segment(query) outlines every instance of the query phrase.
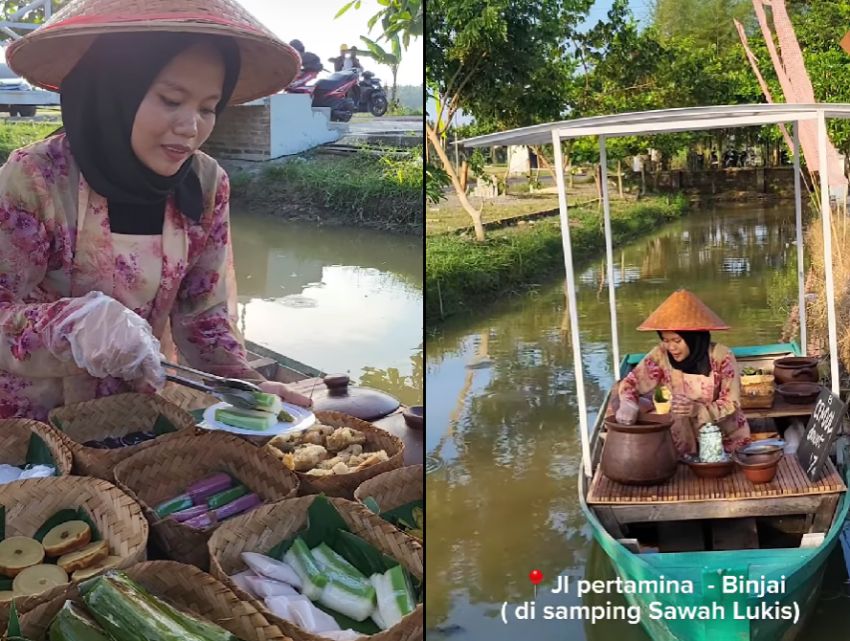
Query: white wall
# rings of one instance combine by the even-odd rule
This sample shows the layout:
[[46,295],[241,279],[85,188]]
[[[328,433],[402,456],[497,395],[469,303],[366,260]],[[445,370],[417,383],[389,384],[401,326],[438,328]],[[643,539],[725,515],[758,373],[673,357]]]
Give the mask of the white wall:
[[276,158],[282,156],[296,154],[321,144],[337,141],[340,137],[342,132],[329,126],[328,118],[322,113],[312,109],[310,96],[306,94],[292,94],[283,93],[270,96],[270,125],[271,129],[270,158]]

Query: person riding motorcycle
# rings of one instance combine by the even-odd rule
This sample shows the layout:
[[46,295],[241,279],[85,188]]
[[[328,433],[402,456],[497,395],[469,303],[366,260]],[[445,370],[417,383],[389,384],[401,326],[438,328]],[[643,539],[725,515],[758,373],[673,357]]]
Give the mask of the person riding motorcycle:
[[312,72],[317,72],[322,71],[324,68],[319,56],[314,53],[305,50],[303,43],[299,40],[295,39],[289,43],[300,55],[302,62],[302,67],[301,74]]

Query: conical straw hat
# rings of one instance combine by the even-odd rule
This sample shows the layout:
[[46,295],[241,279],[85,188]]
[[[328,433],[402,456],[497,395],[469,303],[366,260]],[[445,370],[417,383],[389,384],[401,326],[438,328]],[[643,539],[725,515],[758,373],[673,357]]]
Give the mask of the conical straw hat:
[[74,0],[59,11],[40,27],[9,46],[6,55],[9,67],[35,85],[51,91],[58,91],[64,78],[74,67],[98,35],[122,32],[140,32],[155,31],[229,36],[237,42],[241,55],[241,72],[229,104],[239,104],[276,93],[288,86],[300,69],[301,63],[298,53],[275,36],[235,0]]
[[695,294],[683,289],[674,292],[638,327],[638,331],[707,331],[726,330],[731,328],[709,308]]

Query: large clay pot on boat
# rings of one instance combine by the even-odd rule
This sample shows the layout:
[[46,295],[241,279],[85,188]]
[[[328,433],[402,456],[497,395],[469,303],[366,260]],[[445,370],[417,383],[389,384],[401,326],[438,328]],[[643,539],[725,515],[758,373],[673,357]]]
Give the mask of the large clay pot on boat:
[[818,359],[813,357],[788,357],[775,360],[773,364],[773,374],[777,385],[792,382],[818,382],[819,376],[817,367],[818,363]]
[[658,415],[652,416],[640,415],[635,425],[625,425],[617,423],[613,416],[604,421],[607,431],[601,459],[601,471],[610,479],[626,485],[652,485],[662,483],[674,475],[677,467],[677,456],[670,431],[673,421],[672,415]]

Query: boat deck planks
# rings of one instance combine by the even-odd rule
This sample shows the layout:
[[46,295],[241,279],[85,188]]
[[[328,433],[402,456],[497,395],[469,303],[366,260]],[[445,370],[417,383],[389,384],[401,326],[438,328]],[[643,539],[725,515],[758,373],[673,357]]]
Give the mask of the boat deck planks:
[[846,487],[831,461],[827,462],[819,479],[814,484],[808,480],[795,456],[786,455],[780,461],[776,477],[770,483],[754,485],[744,475],[743,471],[736,467],[732,474],[721,479],[699,479],[686,464],[679,464],[674,476],[664,484],[640,487],[621,484],[609,479],[597,468],[587,496],[587,504],[655,503],[701,501],[710,499],[723,500],[733,500],[830,494],[845,491]]

